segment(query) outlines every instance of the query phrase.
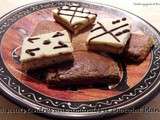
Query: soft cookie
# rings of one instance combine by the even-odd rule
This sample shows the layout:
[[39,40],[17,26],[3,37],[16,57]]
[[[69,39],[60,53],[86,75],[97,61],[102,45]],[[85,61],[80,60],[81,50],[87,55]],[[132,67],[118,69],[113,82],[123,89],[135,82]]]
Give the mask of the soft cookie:
[[71,60],[73,60],[72,54],[73,50],[70,38],[67,32],[67,31],[63,30],[65,31],[60,31],[48,33],[46,34],[42,34],[24,39],[22,46],[21,54],[20,56],[20,60],[22,64],[22,68],[25,70],[38,68],[40,67],[44,67],[49,65],[66,61]]
[[71,5],[67,5],[57,8],[53,10],[53,15],[56,21],[66,27],[67,29],[76,34],[80,32],[81,30],[94,23],[95,20],[97,16],[95,13],[91,13],[90,11],[85,8],[78,5],[78,4],[75,4]]
[[119,54],[120,52],[121,54],[126,44],[130,37],[130,32],[131,26],[127,19],[128,18],[111,19],[112,18],[103,20],[103,22],[97,22],[97,23],[90,32],[89,36],[86,43],[88,47],[88,49],[93,50],[106,52]]

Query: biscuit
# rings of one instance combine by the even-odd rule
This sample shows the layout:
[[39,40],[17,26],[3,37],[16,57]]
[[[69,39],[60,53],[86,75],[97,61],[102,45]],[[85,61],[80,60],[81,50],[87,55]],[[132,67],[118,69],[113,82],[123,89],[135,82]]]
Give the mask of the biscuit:
[[67,5],[60,7],[53,10],[53,15],[56,21],[67,28],[69,30],[75,34],[79,33],[81,30],[94,23],[95,20],[97,16],[95,13],[91,13],[90,11],[85,8],[78,5]]
[[64,29],[64,31],[51,32],[51,33],[42,34],[24,39],[22,46],[20,58],[20,60],[22,64],[22,69],[26,70],[33,69],[41,67],[44,67],[49,65],[66,61],[71,60],[73,60],[72,54],[73,50],[70,38],[68,33]]
[[86,43],[88,48],[88,49],[98,51],[108,52],[111,53],[118,54],[122,53],[126,44],[130,37],[130,32],[131,26],[127,18],[122,18],[118,19],[106,19],[102,21],[104,22],[97,22],[97,23],[90,32]]

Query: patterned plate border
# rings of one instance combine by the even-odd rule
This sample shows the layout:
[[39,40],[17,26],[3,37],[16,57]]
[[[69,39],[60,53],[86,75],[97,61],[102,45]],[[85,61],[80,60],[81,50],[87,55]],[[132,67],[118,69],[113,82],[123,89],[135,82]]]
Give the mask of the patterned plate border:
[[[117,10],[142,21],[146,26],[143,26],[144,31],[152,31],[152,35],[156,41],[156,43],[153,49],[152,56],[152,62],[149,69],[144,78],[141,82],[132,88],[125,92],[120,95],[107,99],[95,101],[85,102],[77,102],[63,101],[47,97],[37,92],[36,92],[24,85],[13,77],[9,72],[5,66],[3,62],[2,57],[0,57],[0,87],[5,94],[9,95],[10,98],[14,99],[22,104],[30,106],[30,107],[38,110],[42,110],[45,114],[61,116],[70,116],[74,117],[91,116],[98,114],[101,114],[106,113],[104,114],[111,113],[116,108],[127,108],[138,103],[139,102],[143,99],[147,98],[148,95],[152,93],[155,89],[159,87],[160,83],[160,75],[159,77],[160,71],[160,35],[156,29],[151,25],[147,22],[141,18],[133,14],[123,10],[109,6],[105,5],[86,3],[88,2],[82,2],[68,1],[68,2],[61,0],[63,1],[48,1],[35,3],[24,6],[16,9],[6,15],[0,19],[0,41],[8,28],[18,20],[23,17],[31,13],[42,9],[54,7],[59,6],[61,6],[65,4],[77,3],[82,5],[82,6],[95,8],[101,6],[102,9],[105,9],[107,7],[114,10]],[[72,112],[72,114],[68,114],[65,112]],[[46,111],[50,110],[50,112],[45,112],[46,109]]]

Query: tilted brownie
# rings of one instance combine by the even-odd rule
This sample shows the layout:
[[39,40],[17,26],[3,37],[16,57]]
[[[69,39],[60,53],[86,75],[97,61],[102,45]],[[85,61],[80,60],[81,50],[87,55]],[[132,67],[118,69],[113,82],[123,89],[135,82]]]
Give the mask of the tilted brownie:
[[154,44],[154,42],[153,38],[147,35],[145,35],[141,33],[134,33],[131,35],[131,39],[128,42],[124,52],[124,55],[127,60],[131,62],[134,62],[139,63],[143,61],[144,60],[145,60]]
[[61,64],[58,66],[50,68],[46,77],[48,85],[51,86],[61,86],[66,85],[64,86],[73,85],[83,85],[102,84],[115,84],[119,82],[120,76],[119,68],[117,64],[111,57],[107,56],[99,55],[98,53],[83,51],[78,51],[73,53],[74,60],[73,64]]
[[96,19],[97,15],[97,14],[91,12],[87,9],[83,7],[78,4],[74,4],[70,5],[67,5],[54,9],[53,12],[54,19],[59,23],[64,26],[73,33],[76,34],[80,32],[82,30],[88,26],[92,25]]
[[99,51],[111,53],[118,54],[122,53],[126,45],[126,44],[130,37],[131,26],[130,22],[127,18],[123,17],[125,18],[110,19],[112,18],[104,19],[102,20],[97,22],[94,27],[90,30],[90,33],[87,40],[86,41],[87,46],[89,50]]
[[28,37],[23,40],[22,48],[21,52],[20,59],[22,65],[22,69],[26,71],[32,69],[34,69],[44,67],[54,64],[61,63],[61,62],[73,60],[73,58],[72,54],[73,50],[70,38],[68,32],[65,30],[61,31],[54,32],[42,34],[36,36]]

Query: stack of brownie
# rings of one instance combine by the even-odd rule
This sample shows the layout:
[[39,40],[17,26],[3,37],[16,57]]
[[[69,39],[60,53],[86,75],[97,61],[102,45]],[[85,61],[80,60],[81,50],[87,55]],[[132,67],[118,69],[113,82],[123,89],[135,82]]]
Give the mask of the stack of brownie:
[[[151,49],[154,44],[154,40],[149,36],[142,33],[131,33],[132,29],[132,24],[129,19],[125,17],[114,19],[109,18],[102,21],[96,21],[97,14],[93,13],[85,8],[80,6],[81,5],[74,4],[70,5],[66,5],[53,10],[53,15],[57,23],[65,27],[67,30],[52,32],[26,38],[23,42],[22,47],[20,59],[22,66],[23,70],[27,71],[33,69],[42,68],[47,67],[47,73],[45,78],[49,86],[60,86],[81,85],[104,84],[117,84],[121,78],[120,69],[116,60],[109,55],[110,53],[116,56],[117,55],[132,63],[138,63],[143,62],[149,53]],[[94,25],[94,27],[90,31],[88,37],[83,45],[87,46],[87,50],[79,51],[74,51],[74,47],[70,36],[69,31],[73,34],[77,35],[78,34],[89,26]],[[108,55],[105,53],[109,53]]]

